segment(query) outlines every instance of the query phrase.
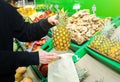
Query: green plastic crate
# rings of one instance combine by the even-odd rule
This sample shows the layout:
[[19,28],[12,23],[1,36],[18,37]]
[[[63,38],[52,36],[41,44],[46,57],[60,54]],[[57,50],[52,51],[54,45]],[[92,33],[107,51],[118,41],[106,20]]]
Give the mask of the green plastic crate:
[[112,22],[115,26],[116,27],[120,26],[120,16],[116,17],[112,20]]
[[120,63],[117,62],[101,54],[97,52],[92,49],[91,50],[88,46],[92,40],[93,40],[95,36],[99,35],[99,32],[98,34],[92,37],[89,42],[88,45],[86,45],[85,49],[87,53],[90,53],[88,54],[95,58],[109,67],[119,73],[120,73]]
[[[74,50],[73,49],[74,55],[73,54],[72,58],[74,62],[75,63],[86,54],[85,48],[84,47],[86,46],[78,47],[80,46],[75,47],[77,46],[73,44],[71,44],[69,48],[69,49],[73,48],[77,48]],[[49,52],[53,49],[53,47],[52,38],[51,38],[45,43],[47,44],[44,44],[41,48],[46,51]],[[47,78],[44,77],[35,65],[32,65],[32,67],[40,79],[41,79],[40,82],[47,82]],[[77,51],[75,50],[78,49]]]
[[53,31],[49,30],[47,35],[50,37],[52,37],[52,32]]
[[118,21],[120,21],[120,16],[115,17],[112,21],[112,23],[114,23]]
[[[85,48],[90,42],[93,38],[92,36],[90,39],[90,40],[87,41],[84,45],[80,46],[73,43],[71,43],[69,49],[70,49],[74,52],[74,56],[73,54],[72,58],[74,62],[75,63],[79,61],[79,59],[81,59],[87,52]],[[53,47],[52,38],[51,38],[45,43],[47,44],[44,44],[41,48],[46,51],[49,52],[53,49]],[[34,70],[40,78],[42,80],[39,82],[47,82],[47,78],[44,77],[35,65],[32,65],[32,66]],[[96,35],[98,34],[100,33],[96,33]],[[95,35],[94,34],[94,36],[95,36]]]

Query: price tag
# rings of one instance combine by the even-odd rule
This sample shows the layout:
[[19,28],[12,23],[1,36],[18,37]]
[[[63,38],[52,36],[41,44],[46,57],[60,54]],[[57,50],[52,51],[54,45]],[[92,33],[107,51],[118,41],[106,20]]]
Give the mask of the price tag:
[[57,9],[60,7],[58,6],[60,5],[56,4],[55,7]]
[[74,10],[78,11],[80,8],[80,4],[74,4],[73,7]]
[[93,14],[95,14],[96,10],[96,5],[94,3],[92,7]]
[[51,3],[50,8],[51,11],[53,6],[53,5]]

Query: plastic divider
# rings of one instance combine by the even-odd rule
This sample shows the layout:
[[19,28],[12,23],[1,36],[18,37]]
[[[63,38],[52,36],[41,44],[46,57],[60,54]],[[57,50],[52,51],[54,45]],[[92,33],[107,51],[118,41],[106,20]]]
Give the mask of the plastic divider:
[[41,46],[41,50],[42,49],[48,52],[51,50],[52,50],[53,46],[52,39],[51,37],[45,44]]

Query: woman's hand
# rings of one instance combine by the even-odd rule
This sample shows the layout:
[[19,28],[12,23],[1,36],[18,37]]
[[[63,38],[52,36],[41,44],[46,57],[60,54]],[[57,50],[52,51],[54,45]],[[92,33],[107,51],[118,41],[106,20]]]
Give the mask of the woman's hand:
[[52,25],[56,25],[58,22],[57,18],[58,20],[58,15],[57,14],[52,16],[51,15],[48,19],[48,22]]
[[56,55],[58,54],[53,53],[40,50],[39,53],[39,58],[40,64],[47,64],[52,61],[58,59],[60,59],[60,56]]

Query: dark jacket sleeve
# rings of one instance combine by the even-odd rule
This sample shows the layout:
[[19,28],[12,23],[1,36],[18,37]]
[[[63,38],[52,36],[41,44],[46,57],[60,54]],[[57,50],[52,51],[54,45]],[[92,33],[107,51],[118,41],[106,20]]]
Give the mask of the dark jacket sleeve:
[[[54,25],[52,25],[49,23],[48,22],[47,18],[39,21],[40,22],[30,24],[30,23],[27,22],[27,23],[23,20],[22,16],[18,13],[16,9],[10,6],[11,13],[10,11],[9,14],[8,14],[10,18],[9,17],[10,21],[10,26],[12,27],[13,35],[13,36],[21,41],[26,41],[24,42],[29,41],[37,40],[44,36],[48,33],[48,30]],[[12,18],[12,22],[11,20]]]
[[5,75],[5,78],[7,74],[8,75],[14,73],[15,70],[20,66],[24,66],[35,65],[39,65],[39,61],[38,52],[31,53],[27,52],[19,52],[5,51],[0,51],[0,59],[1,57],[0,62],[0,66],[1,64],[0,68],[1,72],[0,70],[0,76],[1,74],[4,78]]
[[[11,64],[11,66],[19,67],[18,66],[38,65],[39,64],[39,56],[38,56],[38,52],[12,52],[12,51],[11,52],[10,51],[0,51],[1,55],[0,56],[1,58],[3,58],[3,61],[6,61],[6,64],[4,65],[9,66],[9,64]],[[3,62],[4,64],[5,62]],[[11,60],[11,61],[8,61]],[[27,59],[26,58],[27,58]],[[1,61],[2,62],[2,61]],[[32,63],[31,62],[32,62]],[[8,64],[7,64],[8,63]]]

